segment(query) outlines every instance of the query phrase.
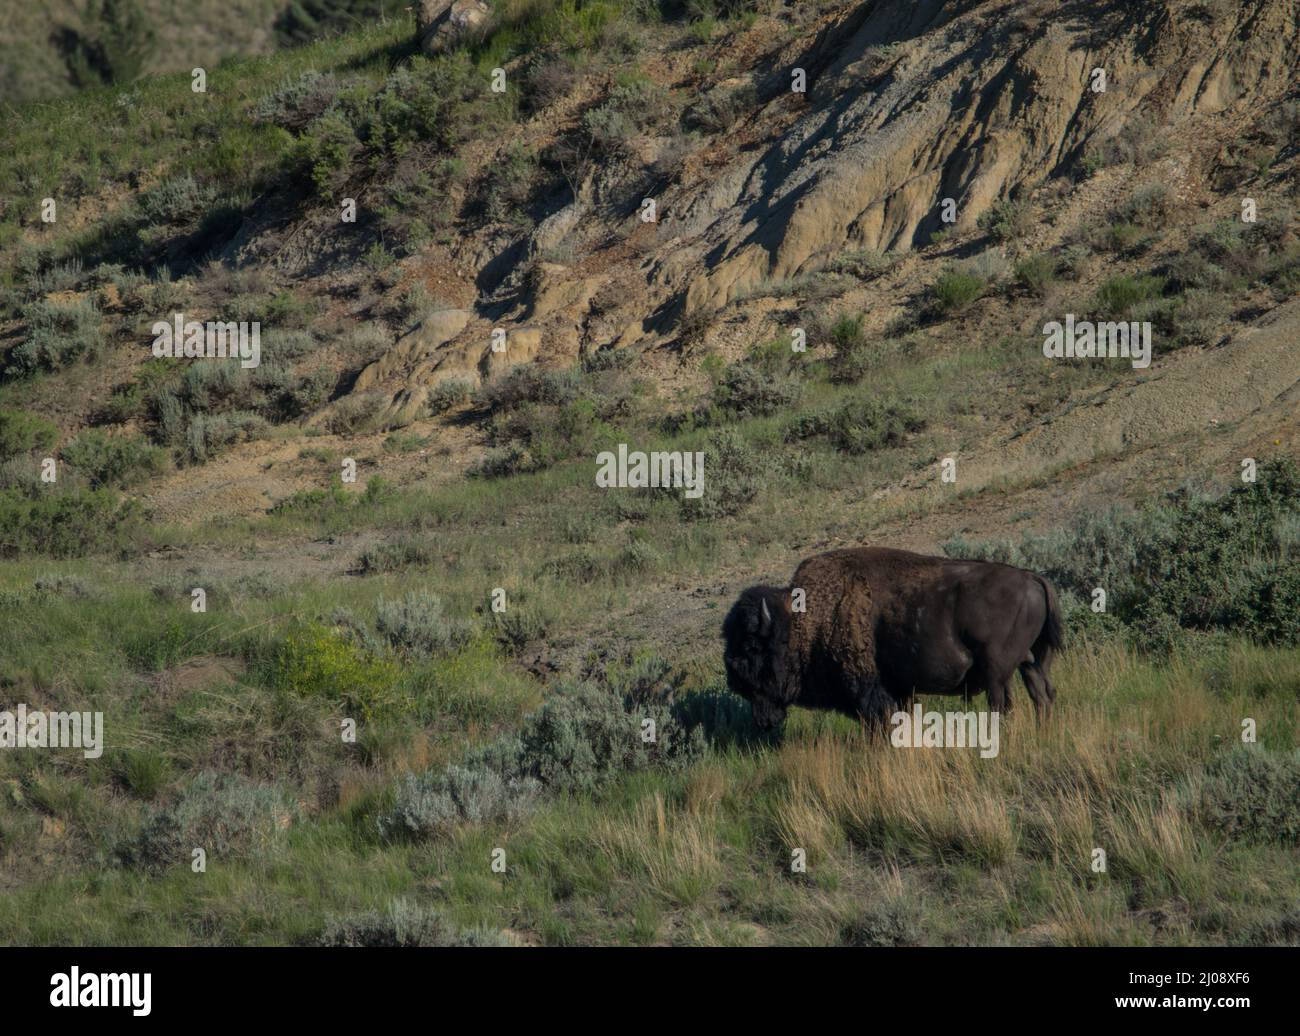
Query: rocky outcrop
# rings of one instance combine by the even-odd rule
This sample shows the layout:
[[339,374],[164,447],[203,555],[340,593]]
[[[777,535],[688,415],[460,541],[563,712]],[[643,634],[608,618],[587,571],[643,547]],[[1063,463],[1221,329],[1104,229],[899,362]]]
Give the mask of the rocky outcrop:
[[[969,228],[990,205],[1018,189],[1034,186],[1078,159],[1086,147],[1116,133],[1140,106],[1170,125],[1200,113],[1224,111],[1270,82],[1279,90],[1295,80],[1297,55],[1295,4],[1265,0],[1243,3],[1235,18],[1211,27],[1188,17],[1185,4],[1075,4],[1079,17],[1060,17],[1059,4],[987,3],[951,16],[949,4],[928,0],[916,4],[876,3],[838,51],[825,42],[791,64],[809,71],[808,111],[770,147],[743,157],[676,208],[667,204],[662,226],[680,268],[685,248],[707,267],[703,275],[689,278],[684,311],[716,308],[765,281],[778,281],[816,269],[847,248],[900,249],[923,244],[941,225],[937,211],[945,196],[957,202],[958,228]],[[669,266],[660,270],[660,284],[675,290],[682,283]],[[1095,67],[1106,72],[1105,92],[1092,90]]]
[[[433,317],[360,375],[357,390],[426,388],[450,377],[484,378],[520,361],[564,362],[601,346],[639,347],[677,335],[680,317],[711,313],[774,284],[817,272],[847,249],[904,250],[922,246],[941,228],[942,201],[954,200],[957,231],[969,231],[992,205],[1010,196],[1028,195],[1051,179],[1073,173],[1085,155],[1142,119],[1164,132],[1221,113],[1248,121],[1295,83],[1300,52],[1295,0],[1244,0],[1225,12],[1197,16],[1186,1],[1002,0],[957,4],[940,0],[882,0],[842,8],[818,22],[819,30],[774,48],[751,71],[717,86],[754,97],[745,119],[710,133],[683,174],[658,181],[659,222],[628,228],[626,214],[611,216],[599,190],[551,213],[524,239],[515,228],[486,228],[460,245],[458,258],[477,276],[479,322],[467,310]],[[425,51],[435,52],[457,34],[483,27],[491,15],[488,4],[424,0],[417,18]],[[492,326],[507,328],[512,344],[506,355],[489,352]],[[791,74],[801,68],[807,76],[807,93],[791,92]],[[1105,91],[1094,89],[1096,68],[1105,71]]]
[[417,10],[417,37],[422,52],[429,56],[444,52],[456,43],[473,33],[485,29],[489,23],[492,13],[491,4],[482,0],[422,0]]
[[470,311],[462,309],[448,309],[430,314],[413,330],[403,337],[385,354],[362,370],[354,385],[354,391],[361,392],[370,391],[399,372],[413,368],[430,357],[464,330],[472,316]]

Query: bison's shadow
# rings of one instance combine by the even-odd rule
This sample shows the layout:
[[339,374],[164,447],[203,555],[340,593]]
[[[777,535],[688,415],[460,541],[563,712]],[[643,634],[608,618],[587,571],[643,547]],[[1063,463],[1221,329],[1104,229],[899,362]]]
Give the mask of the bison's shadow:
[[781,731],[762,732],[756,727],[750,702],[726,690],[703,690],[680,697],[674,707],[678,718],[687,729],[698,726],[702,729],[709,744],[716,749],[765,747],[780,744],[783,739]]

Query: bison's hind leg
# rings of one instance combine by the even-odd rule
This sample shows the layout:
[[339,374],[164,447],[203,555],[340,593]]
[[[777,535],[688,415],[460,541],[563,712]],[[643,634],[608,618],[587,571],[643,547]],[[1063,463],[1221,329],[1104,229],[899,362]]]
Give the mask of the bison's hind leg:
[[1046,674],[1036,661],[1026,661],[1019,666],[1020,675],[1033,702],[1040,722],[1044,721],[1050,716],[1051,708],[1055,698],[1055,690]]

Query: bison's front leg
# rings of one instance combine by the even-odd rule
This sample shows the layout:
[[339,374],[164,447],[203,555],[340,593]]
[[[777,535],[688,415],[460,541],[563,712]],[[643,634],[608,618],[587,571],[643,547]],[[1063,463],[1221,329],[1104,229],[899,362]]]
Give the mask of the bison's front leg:
[[864,676],[854,681],[853,694],[856,710],[871,731],[884,733],[887,729],[890,718],[897,707],[896,701],[876,676]]

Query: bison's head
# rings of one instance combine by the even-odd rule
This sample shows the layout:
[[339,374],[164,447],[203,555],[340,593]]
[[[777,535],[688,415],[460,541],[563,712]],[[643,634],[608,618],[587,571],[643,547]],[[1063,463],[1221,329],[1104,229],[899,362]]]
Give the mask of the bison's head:
[[788,651],[790,628],[787,591],[773,587],[754,587],[744,591],[723,622],[724,660],[730,689],[750,701],[756,723],[761,730],[769,731],[782,726],[791,698],[788,692]]

